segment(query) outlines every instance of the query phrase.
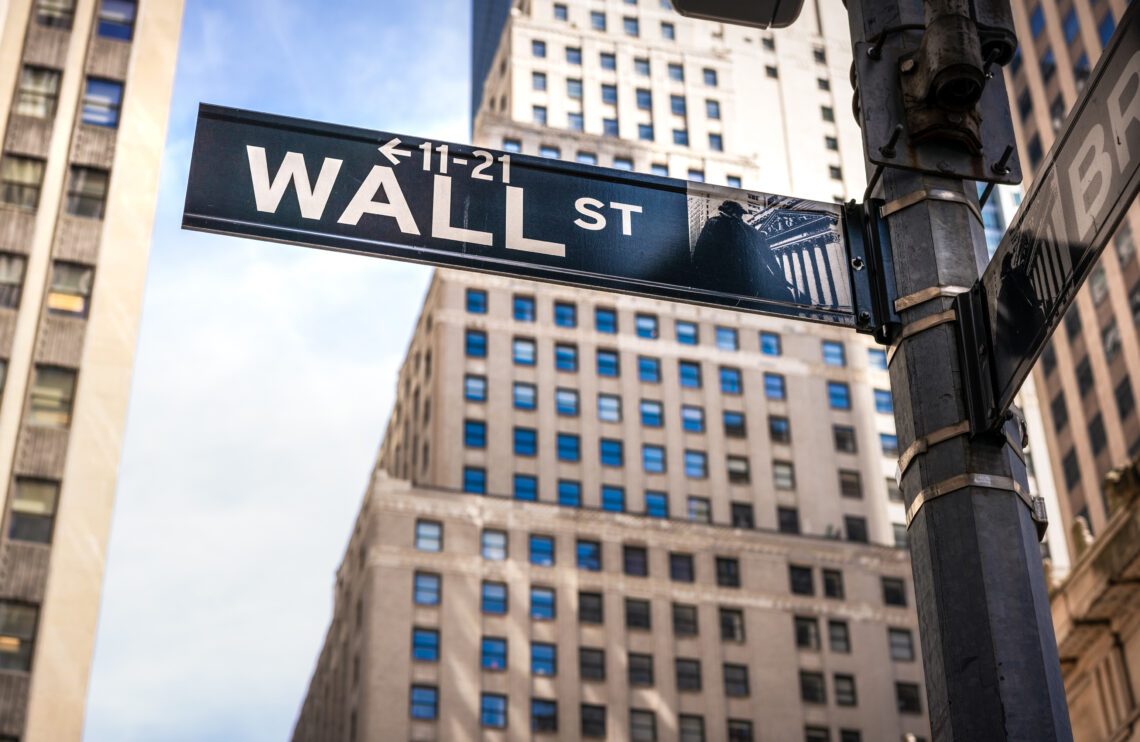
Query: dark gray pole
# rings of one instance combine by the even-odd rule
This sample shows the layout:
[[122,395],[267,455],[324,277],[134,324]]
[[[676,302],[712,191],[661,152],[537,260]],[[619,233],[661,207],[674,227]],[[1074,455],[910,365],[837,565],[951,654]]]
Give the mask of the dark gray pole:
[[[875,195],[896,206],[913,200],[887,216],[903,332],[892,351],[890,373],[903,472],[900,483],[910,516],[909,540],[932,732],[935,742],[1052,741],[1072,738],[1035,525],[1023,494],[1029,490],[1021,451],[1006,439],[1020,440],[1014,423],[1006,424],[1005,435],[969,436],[965,389],[952,304],[953,294],[974,284],[988,258],[973,182],[888,168],[881,175]],[[923,5],[913,0],[847,0],[853,43],[869,40],[885,28],[924,23]],[[862,106],[877,106],[898,97],[894,90],[865,89],[860,79]],[[887,35],[885,44],[913,50],[923,32],[897,30]]]

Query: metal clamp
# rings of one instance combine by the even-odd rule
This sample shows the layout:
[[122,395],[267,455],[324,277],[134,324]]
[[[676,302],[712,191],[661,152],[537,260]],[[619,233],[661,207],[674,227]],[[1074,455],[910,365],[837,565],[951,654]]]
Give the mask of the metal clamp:
[[984,224],[981,213],[977,206],[961,193],[944,189],[921,189],[884,204],[880,209],[880,216],[885,217],[926,200],[939,200],[960,203],[967,206],[980,224]]
[[958,315],[953,308],[945,311],[927,316],[905,325],[898,338],[888,349],[888,365],[889,365],[903,340],[942,324],[956,321]]
[[1040,517],[1044,520],[1044,499],[1039,497],[1033,497],[1015,480],[1009,477],[974,473],[968,473],[954,476],[923,489],[915,497],[906,511],[906,522],[908,529],[920,509],[927,501],[970,487],[975,487],[1005,491],[1011,491],[1019,497],[1030,510],[1036,523]]
[[969,420],[942,428],[915,440],[909,445],[899,457],[896,478],[901,481],[901,477],[918,454],[925,453],[932,446],[969,433],[970,429]]
[[969,287],[952,285],[944,286],[931,286],[908,295],[896,299],[894,305],[896,313],[922,304],[933,299],[943,297],[953,297],[969,291]]

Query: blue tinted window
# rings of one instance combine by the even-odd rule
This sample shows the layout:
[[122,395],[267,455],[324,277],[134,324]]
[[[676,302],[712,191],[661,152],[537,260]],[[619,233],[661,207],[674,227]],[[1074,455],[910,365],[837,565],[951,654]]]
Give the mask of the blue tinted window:
[[577,347],[573,345],[563,344],[558,344],[555,348],[555,365],[557,370],[573,372],[577,370]]
[[578,392],[574,390],[559,388],[555,394],[556,410],[559,415],[574,416],[578,415]]
[[421,605],[438,605],[440,601],[440,579],[438,575],[426,573],[416,573],[414,580],[414,603]]
[[463,474],[463,491],[468,493],[481,494],[485,494],[485,470],[481,468],[471,467],[465,467]]
[[662,39],[671,40],[675,39],[675,29],[674,24],[666,22],[662,22],[661,27]]
[[606,30],[606,18],[604,12],[593,11],[590,13],[591,27],[592,29],[602,31]]
[[426,661],[433,662],[438,660],[439,654],[439,634],[437,630],[416,628],[413,632],[413,659],[417,661]]
[[533,501],[537,500],[537,478],[531,475],[515,474],[513,483],[514,485],[514,490],[513,494],[515,499],[529,501]]
[[543,732],[552,732],[557,731],[557,701],[532,698],[531,714],[532,720],[531,726],[533,730]]
[[650,89],[638,88],[635,95],[637,108],[643,110],[651,110],[652,97]]
[[598,541],[578,540],[576,545],[577,563],[578,568],[593,571],[599,571],[601,568],[601,547]]
[[[555,562],[554,547],[554,541],[553,537],[533,534],[529,538],[529,562],[534,565],[541,566],[553,566]],[[532,604],[533,606],[534,591],[532,588]]]
[[486,335],[484,332],[475,330],[467,330],[465,337],[465,351],[467,356],[474,357],[486,357]]
[[720,381],[721,391],[727,394],[740,394],[742,390],[742,384],[741,373],[739,369],[723,367],[720,370]]
[[681,411],[682,425],[684,430],[697,433],[704,432],[704,410],[700,407],[686,405],[682,407]]
[[642,356],[638,358],[638,372],[639,380],[645,382],[660,382],[660,362],[658,359]]
[[[579,112],[567,112],[567,129],[574,131],[583,131],[584,127],[584,123],[583,114]],[[587,164],[596,164],[596,159],[592,155],[590,160],[584,160],[582,154],[578,154],[578,162],[584,162]]]
[[533,410],[536,406],[536,396],[537,394],[535,385],[522,382],[515,382],[513,386],[513,404],[516,409]]
[[[603,134],[607,136],[619,136],[619,128],[617,119],[611,118],[603,118]],[[627,159],[622,159],[621,162],[631,162]],[[618,158],[615,158],[615,168],[617,166]],[[624,169],[631,169],[631,165],[630,167]]]
[[558,302],[554,306],[554,318],[556,326],[569,327],[576,327],[576,306],[573,304]]
[[1051,47],[1046,49],[1041,58],[1039,64],[1042,80],[1046,83],[1051,80],[1056,70],[1056,63],[1054,54]]
[[578,461],[580,458],[580,451],[579,436],[574,434],[566,433],[559,433],[557,436],[557,454],[559,460],[568,461]]
[[720,119],[720,109],[719,102],[715,100],[706,100],[706,114],[709,119]]
[[486,291],[475,289],[467,289],[466,294],[466,311],[470,313],[483,314],[487,313],[487,295]]
[[609,422],[620,422],[621,418],[621,406],[620,397],[614,395],[600,394],[598,397],[598,417],[600,421]]
[[1063,29],[1065,38],[1067,43],[1071,43],[1079,32],[1079,23],[1075,8],[1071,8],[1063,20]]
[[617,104],[617,89],[615,85],[603,84],[601,89],[602,95],[602,102],[609,104]]
[[547,121],[547,107],[536,105],[532,107],[532,117],[533,123],[540,125],[546,125]]
[[740,176],[734,176],[730,175],[726,177],[726,185],[733,188],[739,188],[743,185]]
[[534,365],[536,358],[536,348],[534,339],[519,338],[515,338],[512,345],[513,360],[516,364],[523,365]]
[[113,128],[118,126],[123,87],[121,83],[93,78],[87,78],[81,118],[84,123]]
[[1102,46],[1107,46],[1115,30],[1115,20],[1110,10],[1098,26],[1098,33]]
[[626,17],[623,20],[623,29],[626,35],[638,37],[639,33],[639,26],[638,19],[634,18]]
[[661,427],[663,423],[662,405],[660,401],[646,400],[642,400],[640,404],[640,417],[642,425],[650,427]]
[[845,354],[843,344],[829,341],[822,342],[822,356],[825,364],[835,366],[845,366]]
[[638,140],[651,141],[654,139],[654,130],[652,124],[638,124]]
[[595,154],[584,152],[579,152],[576,157],[577,162],[590,165],[597,165],[597,158]]
[[1034,39],[1038,38],[1044,28],[1045,22],[1043,10],[1039,3],[1030,14],[1030,20],[1031,32]]
[[704,84],[708,86],[715,86],[718,84],[717,79],[717,72],[713,69],[706,68],[703,71]]
[[677,81],[684,81],[683,67],[679,64],[668,64],[668,76],[670,80]]
[[850,397],[848,384],[840,382],[828,382],[827,387],[829,402],[830,406],[834,409],[851,409]]
[[682,361],[679,364],[680,383],[682,387],[697,388],[701,387],[701,377],[699,363]]
[[887,390],[875,389],[874,394],[876,410],[883,413],[893,413],[893,402],[891,392]]
[[507,611],[507,587],[506,583],[484,581],[482,584],[481,605],[483,613],[500,614],[505,614]]
[[884,455],[893,456],[899,456],[897,436],[892,434],[880,434],[881,445]]
[[746,433],[744,413],[727,410],[723,412],[723,418],[726,435],[737,437],[743,437]]
[[581,48],[566,47],[566,62],[573,65],[581,65]]
[[658,338],[658,321],[656,316],[644,314],[637,314],[635,320],[636,335],[639,337],[654,339]]
[[504,670],[507,666],[507,643],[505,639],[493,637],[483,637],[481,645],[481,665],[483,669],[494,670]]
[[716,345],[719,349],[735,351],[739,349],[738,338],[738,332],[733,328],[717,327],[715,331]]
[[668,518],[668,505],[666,493],[662,492],[649,491],[645,493],[646,507],[646,514],[651,517],[664,518]]
[[555,646],[552,644],[532,642],[531,647],[531,665],[532,673],[536,675],[544,675],[551,676],[556,674],[556,657]]
[[610,53],[602,52],[600,56],[600,65],[603,70],[616,70],[616,58],[614,54]]
[[533,56],[543,58],[541,57],[546,57],[546,45],[544,41],[532,41],[532,52]]
[[486,442],[486,426],[484,422],[472,420],[466,420],[464,424],[464,446],[474,448],[485,448]]
[[410,690],[410,714],[413,719],[433,720],[437,718],[438,712],[438,691],[435,687],[413,685]]
[[495,728],[506,728],[507,698],[501,694],[483,693],[481,697],[480,719],[483,726]]
[[616,313],[613,309],[599,308],[595,308],[595,329],[599,332],[612,334],[617,332],[617,324]]
[[644,444],[642,452],[643,454],[643,465],[644,471],[651,473],[660,473],[665,471],[666,467],[665,450],[663,446],[656,445]]
[[531,428],[515,427],[513,437],[513,447],[515,455],[536,456],[537,440],[537,434],[535,429]]
[[531,322],[535,321],[535,301],[533,297],[513,296],[513,316],[514,320]]
[[685,115],[686,111],[686,102],[684,97],[679,95],[670,95],[670,106],[672,114],[681,115]]
[[673,129],[673,143],[680,146],[688,146],[689,142],[688,132],[687,129]]
[[581,490],[580,483],[576,481],[566,480],[559,480],[558,485],[558,504],[571,507],[579,507],[581,503]]
[[602,487],[602,509],[606,511],[617,512],[623,512],[625,509],[625,503],[624,488],[617,486],[606,485]]
[[531,618],[538,620],[550,620],[555,618],[556,612],[554,590],[550,588],[534,587],[531,590]]
[[784,376],[777,374],[765,373],[764,377],[765,387],[765,396],[770,399],[784,399],[786,396],[785,383]]
[[706,478],[708,474],[707,463],[707,455],[703,452],[686,450],[684,456],[684,466],[686,476],[692,478]]
[[649,76],[650,72],[650,63],[648,59],[644,58],[635,58],[634,63],[635,73],[640,76]]
[[102,0],[98,18],[97,35],[106,38],[124,41],[128,41],[132,38],[137,6],[136,0]]
[[521,142],[514,139],[504,139],[502,143],[502,149],[507,152],[515,152],[513,153],[521,152]]
[[622,441],[614,439],[601,439],[599,447],[600,451],[600,458],[602,466],[622,466],[623,460]]
[[616,351],[599,349],[597,352],[597,372],[599,376],[616,377],[620,374],[619,358]]
[[765,332],[760,332],[760,345],[762,354],[778,356],[781,355],[781,337],[777,334]]
[[464,392],[465,398],[469,401],[481,402],[486,400],[486,379],[484,376],[468,375],[465,378]]
[[695,323],[682,321],[676,321],[676,334],[677,342],[688,345],[697,345],[699,340],[698,328]]
[[887,370],[887,357],[885,351],[878,349],[869,349],[868,354],[868,362],[870,368],[880,370]]

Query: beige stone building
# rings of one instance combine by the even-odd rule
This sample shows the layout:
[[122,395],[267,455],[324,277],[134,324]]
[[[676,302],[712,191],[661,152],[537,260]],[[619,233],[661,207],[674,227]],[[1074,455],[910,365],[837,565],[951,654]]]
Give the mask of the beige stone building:
[[0,303],[0,481],[5,481],[0,539],[0,740],[80,740],[119,455],[181,20],[182,0],[8,0],[0,3]]
[[[1045,443],[1061,505],[1062,522],[1053,524],[1068,531],[1075,517],[1083,517],[1097,534],[1104,529],[1109,517],[1101,483],[1106,473],[1140,451],[1140,420],[1136,408],[1136,384],[1140,377],[1140,269],[1134,236],[1140,233],[1140,212],[1133,207],[1047,346],[1033,373],[1041,405]],[[1005,69],[1026,184],[1046,155],[1126,6],[1124,0],[1012,0],[1020,47],[1018,57]]]

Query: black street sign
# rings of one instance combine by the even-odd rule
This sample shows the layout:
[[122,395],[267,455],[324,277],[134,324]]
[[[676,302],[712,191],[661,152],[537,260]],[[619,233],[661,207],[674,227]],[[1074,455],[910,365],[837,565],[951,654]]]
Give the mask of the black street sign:
[[330,249],[741,309],[872,330],[868,268],[878,263],[863,256],[862,225],[841,206],[443,142],[206,105],[199,112],[182,227]]
[[968,317],[963,323],[965,353],[978,355],[979,378],[974,385],[971,419],[975,430],[990,429],[1005,412],[1140,188],[1140,27],[1137,6],[1129,6],[1059,137],[1036,173],[1032,187],[977,286],[958,303]]

